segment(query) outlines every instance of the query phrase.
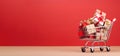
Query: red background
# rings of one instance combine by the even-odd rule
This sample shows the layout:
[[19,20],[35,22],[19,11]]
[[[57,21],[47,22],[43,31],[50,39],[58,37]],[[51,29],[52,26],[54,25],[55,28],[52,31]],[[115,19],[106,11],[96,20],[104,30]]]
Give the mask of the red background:
[[80,40],[78,34],[78,28],[80,20],[87,19],[93,16],[94,13],[97,8],[103,10],[101,11],[105,11],[107,14],[107,18],[112,19],[116,16],[117,20],[114,25],[109,42],[110,45],[120,45],[120,26],[119,22],[120,14],[120,0],[1,0],[0,3],[0,45],[6,45],[4,46],[13,45],[80,45],[84,44],[83,41]]

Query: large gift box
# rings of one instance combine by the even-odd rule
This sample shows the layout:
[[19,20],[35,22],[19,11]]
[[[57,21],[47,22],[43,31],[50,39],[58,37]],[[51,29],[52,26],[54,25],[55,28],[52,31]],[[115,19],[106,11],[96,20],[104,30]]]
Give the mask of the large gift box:
[[91,25],[87,25],[86,28],[87,32],[85,33],[90,34],[97,32],[96,31],[96,29],[94,24],[89,24]]

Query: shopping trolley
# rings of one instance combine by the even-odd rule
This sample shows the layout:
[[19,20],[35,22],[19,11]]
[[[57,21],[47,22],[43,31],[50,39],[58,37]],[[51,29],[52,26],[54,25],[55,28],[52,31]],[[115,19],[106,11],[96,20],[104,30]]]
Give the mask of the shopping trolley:
[[[91,53],[95,52],[94,51],[94,48],[99,48],[101,52],[102,51],[103,51],[105,47],[106,49],[106,51],[109,52],[110,50],[110,46],[109,46],[106,44],[110,37],[111,32],[112,28],[113,25],[116,20],[115,18],[114,18],[111,23],[109,28],[106,30],[106,28],[103,24],[103,26],[95,27],[96,29],[100,29],[96,31],[105,30],[107,31],[103,34],[106,35],[107,39],[105,40],[98,39],[92,38],[88,38],[88,36],[91,36],[90,34],[86,34],[83,36],[81,36],[85,38],[79,38],[82,40],[86,40],[85,44],[81,49],[82,52],[86,52],[86,48],[89,48]],[[93,36],[96,37],[95,33],[94,35],[93,33],[92,36]],[[81,30],[85,31],[87,30],[83,29]],[[95,43],[98,43],[98,45],[95,45]],[[104,43],[102,45],[99,43]],[[88,45],[89,44],[91,45]]]

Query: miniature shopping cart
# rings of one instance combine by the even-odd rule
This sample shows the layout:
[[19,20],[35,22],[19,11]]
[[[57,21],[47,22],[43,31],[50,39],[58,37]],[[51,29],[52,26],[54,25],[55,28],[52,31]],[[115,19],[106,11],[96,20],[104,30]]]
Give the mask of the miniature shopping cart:
[[[85,46],[81,48],[81,49],[82,52],[86,52],[86,48],[89,48],[91,50],[89,51],[93,53],[95,48],[99,48],[101,52],[102,51],[104,50],[104,47],[108,53],[110,50],[110,46],[106,46],[108,45],[106,44],[109,39],[112,28],[113,25],[116,20],[117,19],[113,19],[111,22],[110,26],[107,30],[106,28],[103,24],[103,26],[96,27],[94,28],[98,29],[97,32],[93,34],[86,34],[83,36],[82,37],[84,38],[79,38],[82,40],[86,40],[85,45]],[[108,38],[105,40],[93,38],[89,38],[89,36],[92,36],[96,37],[96,33],[101,31],[101,30],[105,30],[106,32],[103,34]],[[86,32],[86,29],[83,29],[84,32]],[[103,43],[101,46],[100,43]],[[94,44],[97,43],[99,45]],[[100,37],[101,37],[101,36],[100,35]],[[88,46],[88,44],[89,44],[89,45]]]

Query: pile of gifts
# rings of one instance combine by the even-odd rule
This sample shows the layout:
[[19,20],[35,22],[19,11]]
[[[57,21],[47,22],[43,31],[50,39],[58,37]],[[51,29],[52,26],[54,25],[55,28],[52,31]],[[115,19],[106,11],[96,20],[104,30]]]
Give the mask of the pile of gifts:
[[[90,19],[80,21],[80,30],[82,30],[82,33],[79,33],[85,35],[89,35],[88,38],[94,38],[98,40],[107,40],[106,33],[107,35],[107,30],[108,30],[110,26],[112,21],[108,19],[106,19],[106,13],[98,9],[97,9],[93,17],[89,18]],[[102,26],[106,27],[103,29],[98,29],[100,28],[97,29],[96,27],[101,27]],[[81,37],[84,38],[86,37]]]

